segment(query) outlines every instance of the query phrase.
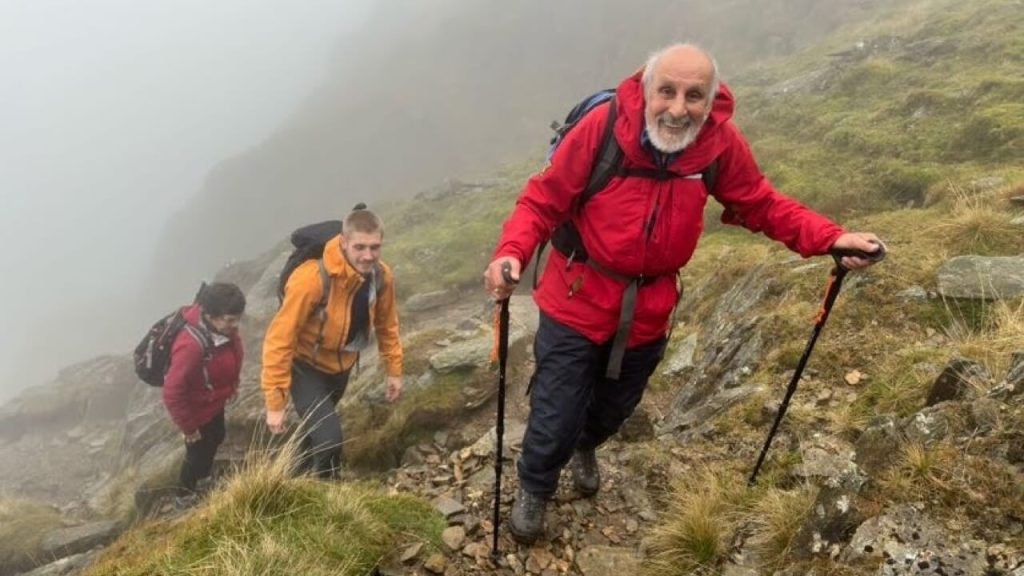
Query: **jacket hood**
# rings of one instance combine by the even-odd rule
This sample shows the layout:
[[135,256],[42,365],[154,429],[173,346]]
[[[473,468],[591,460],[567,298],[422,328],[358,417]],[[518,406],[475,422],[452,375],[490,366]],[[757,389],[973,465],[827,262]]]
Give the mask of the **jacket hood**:
[[[669,169],[684,175],[698,173],[708,166],[725,148],[727,140],[724,136],[724,126],[732,119],[735,101],[727,84],[721,83],[712,105],[712,111],[701,130],[696,141],[680,153]],[[642,69],[623,81],[617,89],[616,100],[618,118],[615,127],[615,135],[631,165],[654,168],[653,156],[641,145],[641,134],[645,125],[644,114],[645,101],[642,80]]]
[[187,323],[196,327],[201,327],[201,308],[199,304],[192,304],[187,306],[183,309],[182,314]]

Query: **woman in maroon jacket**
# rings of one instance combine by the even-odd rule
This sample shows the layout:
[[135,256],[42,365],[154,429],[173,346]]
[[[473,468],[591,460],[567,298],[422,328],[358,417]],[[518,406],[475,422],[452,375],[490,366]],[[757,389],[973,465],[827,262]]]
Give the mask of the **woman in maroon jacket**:
[[193,497],[198,481],[210,475],[215,454],[225,435],[224,409],[227,402],[237,394],[243,357],[243,347],[238,334],[238,326],[245,307],[245,297],[236,285],[228,283],[213,283],[203,289],[197,303],[185,308],[183,314],[187,322],[174,341],[169,367],[164,379],[163,400],[173,422],[182,432],[186,447],[186,455],[180,473],[179,497]]

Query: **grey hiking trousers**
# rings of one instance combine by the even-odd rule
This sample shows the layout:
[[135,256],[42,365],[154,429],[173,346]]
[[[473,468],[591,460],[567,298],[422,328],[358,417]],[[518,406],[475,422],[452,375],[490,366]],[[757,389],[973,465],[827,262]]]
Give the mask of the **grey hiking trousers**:
[[291,398],[300,419],[299,429],[297,433],[301,435],[299,472],[310,472],[323,479],[336,479],[343,466],[342,450],[343,436],[340,417],[335,408],[343,395],[349,379],[349,372],[327,374],[305,363],[295,361],[292,370]]

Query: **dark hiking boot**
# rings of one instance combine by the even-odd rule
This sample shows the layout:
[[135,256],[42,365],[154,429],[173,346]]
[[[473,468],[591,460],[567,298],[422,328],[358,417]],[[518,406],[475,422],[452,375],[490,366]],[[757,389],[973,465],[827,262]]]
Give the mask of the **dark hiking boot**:
[[570,464],[571,468],[574,486],[579,493],[585,497],[592,497],[599,491],[600,485],[600,475],[595,450],[576,450]]
[[517,493],[513,506],[509,525],[510,531],[515,540],[523,544],[531,544],[544,533],[544,515],[546,507],[546,497],[541,494],[531,494],[520,488]]

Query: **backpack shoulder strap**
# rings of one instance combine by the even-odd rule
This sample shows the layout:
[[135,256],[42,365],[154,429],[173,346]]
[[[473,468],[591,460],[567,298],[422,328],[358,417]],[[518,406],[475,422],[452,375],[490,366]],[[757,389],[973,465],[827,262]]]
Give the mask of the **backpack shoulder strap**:
[[213,343],[211,337],[204,329],[198,328],[186,322],[184,326],[185,331],[199,344],[202,354],[202,365],[201,365],[204,382],[204,387],[209,390],[212,389],[208,372],[207,364],[211,357],[212,353]]
[[331,288],[330,277],[324,263],[323,258],[318,258],[317,260],[322,289],[322,293],[319,301],[317,305],[317,312],[326,311],[327,305],[329,300]]
[[315,368],[317,358],[323,342],[325,325],[327,320],[327,310],[331,289],[331,281],[329,273],[327,271],[322,257],[317,259],[319,274],[321,279],[322,293],[313,313],[319,321],[319,326],[316,340],[312,352],[312,364]]
[[[613,95],[608,101],[608,111],[605,125],[597,154],[592,164],[592,168],[586,185],[575,205],[577,213],[595,195],[607,186],[610,181],[620,170],[624,158],[624,154],[614,135],[614,128],[617,118],[617,98]],[[549,241],[544,240],[539,245],[535,255],[534,269],[533,288],[537,288],[541,257]]]
[[598,153],[594,160],[588,182],[582,193],[577,205],[577,211],[596,194],[607,186],[613,176],[617,174],[623,162],[624,154],[614,135],[614,128],[617,118],[617,99],[613,96],[608,102],[608,113]]

